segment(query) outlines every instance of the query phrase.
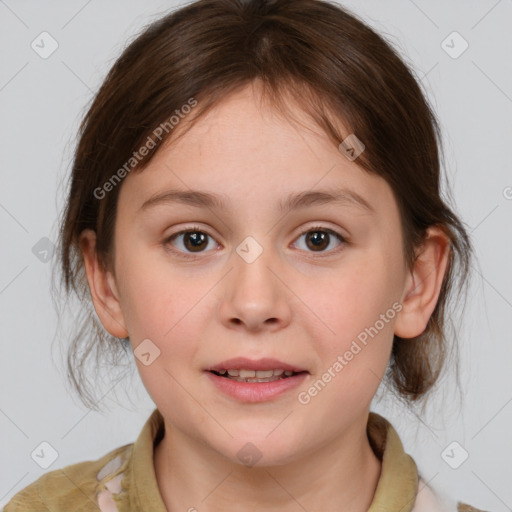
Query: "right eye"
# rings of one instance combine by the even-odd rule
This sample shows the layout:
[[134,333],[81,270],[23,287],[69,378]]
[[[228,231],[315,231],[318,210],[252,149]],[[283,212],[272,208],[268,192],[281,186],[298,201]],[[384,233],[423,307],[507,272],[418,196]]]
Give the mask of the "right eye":
[[[194,227],[174,233],[165,239],[164,244],[167,248],[169,245],[172,251],[179,254],[184,257],[194,257],[190,254],[199,253],[203,253],[208,245],[208,237],[212,238],[213,247],[215,247],[213,237],[196,226]],[[179,240],[183,248],[176,249],[174,243],[172,243]]]

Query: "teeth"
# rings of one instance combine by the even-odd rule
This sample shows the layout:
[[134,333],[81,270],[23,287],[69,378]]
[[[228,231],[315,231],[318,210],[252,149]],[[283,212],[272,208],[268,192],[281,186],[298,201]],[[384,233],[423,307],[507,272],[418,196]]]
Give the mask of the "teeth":
[[264,383],[272,382],[277,380],[281,380],[284,378],[282,377],[275,377],[273,376],[269,378],[249,378],[233,377],[229,377],[229,379],[234,380],[240,382],[253,383],[257,383],[266,382]]
[[[251,372],[254,375],[246,375],[249,377],[264,378],[268,378],[273,376],[273,370],[260,370]],[[240,376],[243,377],[243,369],[240,373]]]
[[[258,370],[258,371],[242,369],[229,369],[227,371],[228,375],[233,377],[248,378],[269,378],[275,376],[280,377],[284,372],[284,375],[289,376],[293,375],[293,371],[285,371],[281,369],[269,370]],[[221,370],[217,372],[223,375],[226,373],[226,370]]]
[[259,371],[243,369],[231,369],[227,370],[220,370],[216,372],[228,378],[240,382],[271,382],[292,376],[295,372],[291,371],[284,371],[283,369],[267,370],[257,370]]

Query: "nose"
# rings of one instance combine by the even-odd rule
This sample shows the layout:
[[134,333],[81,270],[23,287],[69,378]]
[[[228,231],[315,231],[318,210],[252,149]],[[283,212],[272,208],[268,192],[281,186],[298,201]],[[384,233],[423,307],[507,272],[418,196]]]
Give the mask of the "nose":
[[269,247],[264,247],[249,237],[249,242],[240,244],[230,259],[233,267],[224,280],[223,289],[218,309],[220,320],[226,327],[231,328],[243,329],[254,332],[264,329],[274,331],[282,328],[290,323],[291,315],[291,299],[293,295],[286,281],[286,273],[281,260],[274,255]]

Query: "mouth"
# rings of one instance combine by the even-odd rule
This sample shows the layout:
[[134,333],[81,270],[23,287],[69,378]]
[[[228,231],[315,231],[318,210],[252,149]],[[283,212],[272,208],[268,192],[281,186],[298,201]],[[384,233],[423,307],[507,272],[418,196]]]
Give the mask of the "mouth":
[[279,369],[271,370],[249,370],[243,369],[239,370],[233,369],[228,370],[210,371],[215,375],[239,382],[271,382],[286,379],[302,373],[309,373],[305,371],[296,372],[288,370]]
[[243,368],[239,370],[231,368],[229,369],[210,369],[203,372],[209,377],[209,381],[225,396],[243,403],[260,403],[273,400],[284,399],[288,395],[290,398],[292,390],[303,384],[309,375],[308,371],[299,371],[279,369],[258,370],[244,370]]
[[303,368],[272,358],[266,358],[254,360],[243,357],[239,357],[225,361],[213,366],[206,368],[207,371],[223,378],[238,382],[259,383],[257,382],[265,383],[288,379],[300,374],[308,374],[309,372]]

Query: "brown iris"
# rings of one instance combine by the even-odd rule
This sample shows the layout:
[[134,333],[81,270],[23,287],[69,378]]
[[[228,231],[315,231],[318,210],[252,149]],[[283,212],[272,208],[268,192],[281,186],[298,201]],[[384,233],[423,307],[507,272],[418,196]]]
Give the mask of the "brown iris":
[[183,234],[183,242],[186,248],[192,252],[200,252],[207,244],[207,235],[199,231],[192,231]]
[[[324,231],[311,231],[306,234],[306,241],[308,248],[313,249],[323,249],[328,246],[329,240],[330,235]],[[309,235],[312,234],[312,236]]]

